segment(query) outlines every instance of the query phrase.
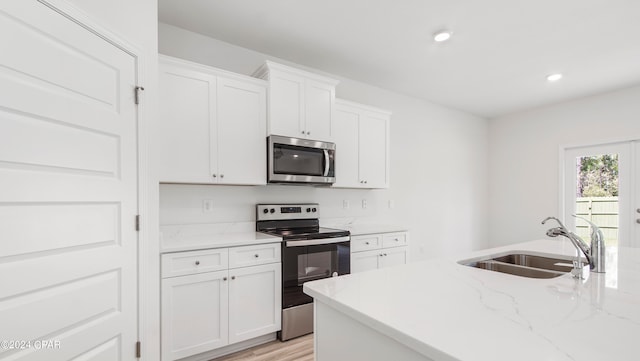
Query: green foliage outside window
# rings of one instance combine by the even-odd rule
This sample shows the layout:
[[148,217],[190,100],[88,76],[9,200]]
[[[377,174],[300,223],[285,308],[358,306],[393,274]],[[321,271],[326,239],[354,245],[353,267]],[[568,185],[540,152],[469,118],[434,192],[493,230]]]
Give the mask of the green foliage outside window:
[[597,156],[580,157],[577,164],[578,172],[577,197],[611,197],[618,196],[618,154],[606,154]]

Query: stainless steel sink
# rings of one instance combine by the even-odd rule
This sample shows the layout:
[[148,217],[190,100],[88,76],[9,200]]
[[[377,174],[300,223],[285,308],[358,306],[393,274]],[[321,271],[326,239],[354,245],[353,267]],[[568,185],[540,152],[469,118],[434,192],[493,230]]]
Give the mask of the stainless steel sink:
[[461,263],[467,266],[525,277],[532,278],[552,278],[561,276],[571,271],[573,267],[573,260],[569,258],[559,258],[542,256],[520,253],[499,255],[490,256],[483,259],[472,261],[461,261]]

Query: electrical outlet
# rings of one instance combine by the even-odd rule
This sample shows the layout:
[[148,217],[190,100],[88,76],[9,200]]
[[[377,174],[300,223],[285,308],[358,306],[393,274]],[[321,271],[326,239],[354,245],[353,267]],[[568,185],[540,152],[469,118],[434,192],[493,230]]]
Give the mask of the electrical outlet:
[[350,202],[347,200],[343,200],[343,209],[349,209],[350,207]]
[[362,209],[366,209],[367,207],[367,201],[368,200],[364,199],[362,201]]
[[209,213],[213,212],[213,200],[207,199],[206,198],[203,202],[202,209],[203,213]]

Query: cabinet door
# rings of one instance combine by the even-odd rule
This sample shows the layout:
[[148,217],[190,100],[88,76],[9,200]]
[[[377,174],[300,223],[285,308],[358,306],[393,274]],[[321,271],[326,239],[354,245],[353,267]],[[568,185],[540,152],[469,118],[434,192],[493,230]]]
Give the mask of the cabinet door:
[[306,137],[306,133],[303,133],[304,129],[304,92],[305,80],[303,77],[278,71],[271,71],[269,80],[270,84],[269,105],[269,134],[296,137]]
[[378,269],[380,260],[382,254],[381,250],[374,250],[372,251],[358,252],[352,253],[350,258],[351,262],[351,273],[356,273],[371,270]]
[[332,118],[334,110],[335,98],[335,87],[332,85],[308,79],[305,81],[305,123],[305,127],[302,129],[306,131],[306,137],[310,139],[325,141],[332,141]]
[[388,187],[388,131],[389,117],[385,115],[371,112],[364,112],[359,124],[359,149],[360,159],[359,167],[360,181],[364,182],[365,187],[370,188],[384,188]]
[[249,184],[253,185],[266,184],[266,87],[238,80],[218,77],[217,86],[217,122],[215,132],[212,136],[213,143],[211,148],[212,159],[217,158],[217,175],[218,183],[229,184]]
[[229,288],[229,340],[231,344],[280,330],[281,326],[281,263],[274,263],[265,265],[233,269],[229,270],[230,279]]
[[408,263],[408,247],[396,247],[398,248],[382,249],[382,257],[380,257],[380,268],[401,265]]
[[228,344],[228,271],[223,271],[162,279],[162,361],[174,360],[214,349]]
[[216,80],[213,76],[167,64],[160,64],[159,87],[158,142],[159,178],[160,182],[195,183],[209,183],[213,182],[210,166],[210,129],[215,120],[215,102]]
[[335,161],[336,173],[336,181],[333,186],[338,187],[358,188],[362,186],[359,179],[359,173],[358,144],[359,132],[358,127],[360,116],[359,112],[351,110],[349,107],[340,105],[336,108],[335,117],[333,123],[333,130],[334,140],[336,144],[336,157]]

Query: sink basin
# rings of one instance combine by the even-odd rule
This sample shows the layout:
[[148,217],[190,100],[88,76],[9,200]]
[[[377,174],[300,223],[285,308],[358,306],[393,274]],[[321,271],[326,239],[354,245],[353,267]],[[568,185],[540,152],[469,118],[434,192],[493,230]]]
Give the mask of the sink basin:
[[560,258],[535,255],[520,253],[500,255],[489,256],[483,259],[472,261],[462,261],[461,263],[467,266],[519,276],[523,277],[544,279],[545,278],[552,278],[561,276],[571,271],[573,267],[573,260],[569,258]]

